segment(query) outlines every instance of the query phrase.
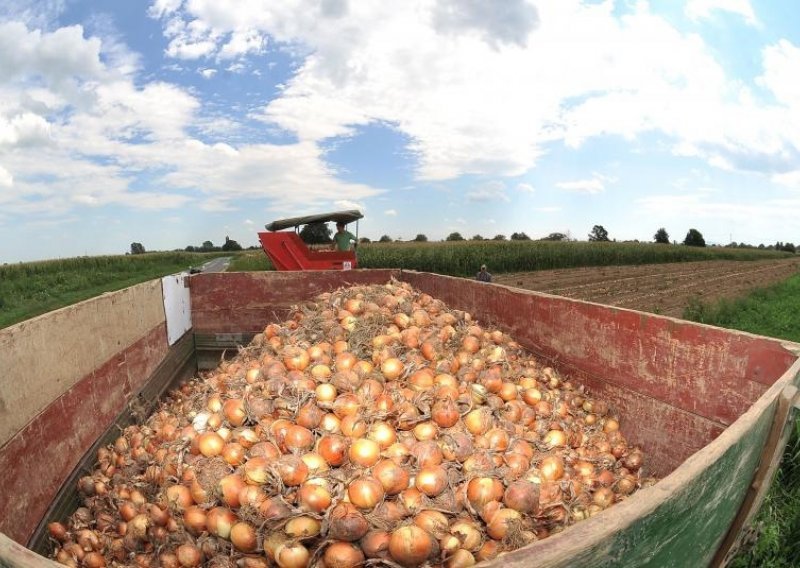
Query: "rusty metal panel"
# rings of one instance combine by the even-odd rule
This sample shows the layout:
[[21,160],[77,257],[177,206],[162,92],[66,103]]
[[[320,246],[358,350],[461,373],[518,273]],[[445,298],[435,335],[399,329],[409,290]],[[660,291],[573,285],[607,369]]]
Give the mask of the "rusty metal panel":
[[167,351],[165,327],[162,322],[127,348],[117,353],[76,382],[17,433],[0,450],[0,469],[3,473],[3,499],[0,499],[0,531],[21,544],[27,541],[67,477],[87,451],[107,427],[126,406],[132,394],[140,389],[130,381],[129,372],[146,373],[139,381],[144,381],[162,361]]
[[0,447],[4,444],[40,412],[84,377],[117,353],[140,339],[165,320],[160,281],[155,280],[91,299],[0,330],[0,367],[3,373],[3,380],[0,384]]
[[292,305],[312,298],[320,293],[347,286],[358,285],[383,284],[400,274],[398,270],[352,270],[348,271],[275,272],[221,273],[197,274],[190,277],[191,302],[193,329],[195,333],[256,333],[262,331],[265,323],[277,320],[284,316]]

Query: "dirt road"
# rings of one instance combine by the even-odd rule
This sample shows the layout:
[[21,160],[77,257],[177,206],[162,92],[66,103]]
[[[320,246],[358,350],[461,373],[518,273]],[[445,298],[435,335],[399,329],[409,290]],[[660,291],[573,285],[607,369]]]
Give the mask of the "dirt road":
[[767,286],[785,280],[800,270],[800,258],[781,260],[755,261],[715,261],[626,266],[592,267],[496,275],[493,280],[501,284],[639,310],[680,317],[692,296],[708,303],[719,298],[734,298],[744,295],[752,289]]

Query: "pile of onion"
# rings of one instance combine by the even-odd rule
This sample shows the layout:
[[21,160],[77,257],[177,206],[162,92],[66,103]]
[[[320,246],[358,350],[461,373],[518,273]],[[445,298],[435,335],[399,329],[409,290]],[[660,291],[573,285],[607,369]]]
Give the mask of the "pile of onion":
[[643,477],[643,451],[629,445],[609,405],[542,363],[500,330],[482,328],[468,313],[448,309],[442,302],[394,280],[387,285],[341,289],[293,309],[285,323],[270,325],[233,359],[174,390],[145,424],[127,427],[113,444],[98,451],[96,469],[78,481],[84,504],[64,523],[50,523],[56,561],[69,566],[95,568],[115,564],[155,567],[236,566],[240,568],[321,566],[335,568],[381,563],[404,566],[470,566],[556,533],[621,501],[654,480]]

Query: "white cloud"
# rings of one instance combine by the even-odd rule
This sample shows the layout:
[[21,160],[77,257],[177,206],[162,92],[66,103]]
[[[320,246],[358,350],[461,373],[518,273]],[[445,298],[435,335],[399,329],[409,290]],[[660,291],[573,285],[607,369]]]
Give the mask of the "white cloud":
[[0,20],[15,21],[23,22],[30,27],[42,29],[50,29],[56,22],[58,17],[63,13],[66,8],[66,0],[14,0],[0,3]]
[[[473,0],[410,0],[395,6],[390,15],[378,0],[330,1],[311,5],[300,0],[267,3],[254,1],[194,0],[168,11],[160,1],[154,15],[161,15],[172,54],[217,60],[257,53],[268,40],[300,58],[298,68],[277,97],[253,115],[310,142],[354,134],[358,127],[375,122],[391,125],[409,140],[408,148],[417,159],[416,176],[422,180],[446,180],[464,175],[519,176],[537,165],[545,145],[560,140],[575,148],[591,137],[614,135],[633,140],[644,132],[661,132],[674,141],[676,152],[729,168],[771,171],[770,158],[784,155],[797,136],[787,110],[757,104],[746,84],[728,76],[700,35],[680,31],[667,20],[654,14],[646,2],[636,3],[620,18],[613,2],[589,3],[576,0],[532,4],[514,0],[496,6]],[[749,1],[694,0],[689,10],[699,18],[722,9],[755,21]],[[783,91],[791,90],[794,75],[780,73]]]
[[535,193],[535,189],[531,184],[525,183],[519,183],[516,187],[517,190],[526,193]]
[[483,0],[440,0],[433,5],[433,24],[436,31],[456,33],[478,32],[479,36],[493,47],[503,43],[511,43],[523,46],[527,43],[528,34],[538,25],[538,13],[536,7],[524,0],[506,0],[496,3],[487,2]]
[[493,181],[481,185],[467,192],[467,200],[474,202],[479,202],[510,201],[510,199],[505,191],[505,184],[498,181]]
[[336,200],[334,202],[335,206],[341,209],[346,210],[350,210],[354,209],[363,212],[366,210],[366,206],[362,203],[349,200]]
[[777,44],[766,47],[763,52],[764,74],[756,81],[771,91],[778,101],[800,112],[800,83],[796,80],[800,73],[800,48],[785,40],[781,40]]
[[690,19],[695,20],[710,18],[713,12],[718,11],[722,11],[727,12],[741,16],[747,24],[755,26],[759,24],[749,0],[689,0],[686,5],[685,12]]
[[11,188],[13,185],[13,177],[10,172],[0,165],[0,188]]
[[394,209],[389,209],[384,211],[384,214],[388,216],[397,216],[397,211]]
[[65,215],[77,208],[116,205],[137,209],[162,210],[194,205],[208,211],[231,211],[242,198],[269,200],[272,205],[292,207],[312,202],[333,204],[332,196],[340,196],[347,208],[365,208],[358,200],[380,193],[367,185],[341,182],[325,160],[325,152],[312,142],[280,145],[204,143],[189,135],[193,128],[212,137],[232,132],[239,126],[225,118],[204,115],[201,100],[189,90],[169,83],[144,80],[124,72],[104,64],[104,45],[124,60],[124,48],[83,35],[82,27],[61,28],[51,32],[30,31],[21,23],[4,23],[0,27],[0,179],[5,187],[14,184],[14,191],[0,194],[4,211],[27,215]]
[[545,213],[552,213],[559,212],[563,209],[562,208],[558,206],[550,206],[546,207],[538,207],[534,209],[535,211]]
[[564,190],[592,194],[600,193],[605,191],[605,186],[602,180],[596,177],[595,178],[556,183],[556,187]]
[[255,222],[250,219],[246,219],[244,222],[244,224],[248,226],[252,226],[255,225]]
[[209,79],[213,78],[216,74],[218,70],[211,68],[206,68],[198,71],[205,79]]

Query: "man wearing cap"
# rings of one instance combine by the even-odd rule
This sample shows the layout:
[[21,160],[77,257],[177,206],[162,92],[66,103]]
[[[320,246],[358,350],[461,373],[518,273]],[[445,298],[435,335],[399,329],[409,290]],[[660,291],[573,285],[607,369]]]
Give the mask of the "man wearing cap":
[[476,276],[476,280],[483,282],[491,282],[492,278],[491,274],[487,272],[485,263],[480,268],[480,270]]

